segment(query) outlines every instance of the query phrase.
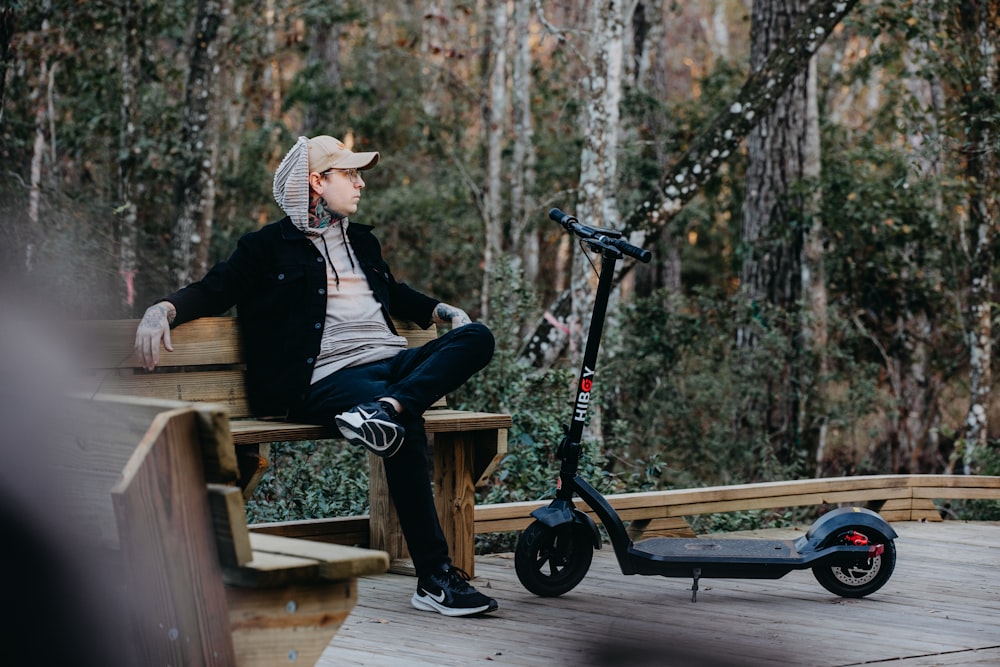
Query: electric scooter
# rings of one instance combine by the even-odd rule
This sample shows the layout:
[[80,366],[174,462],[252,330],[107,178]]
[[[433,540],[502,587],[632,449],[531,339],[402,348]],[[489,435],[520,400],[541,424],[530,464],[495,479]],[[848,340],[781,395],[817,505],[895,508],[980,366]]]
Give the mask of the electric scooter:
[[813,523],[804,536],[789,540],[656,537],[632,542],[620,517],[606,499],[578,474],[583,429],[593,388],[598,351],[616,264],[626,256],[648,263],[652,253],[626,242],[619,231],[589,227],[571,215],[553,208],[548,216],[582,240],[589,250],[603,256],[595,302],[569,426],[556,454],[561,461],[555,500],[530,514],[535,520],[519,536],[515,550],[515,570],[522,585],[536,595],[548,597],[563,595],[581,582],[589,569],[595,549],[602,548],[602,537],[594,519],[574,506],[573,497],[578,496],[594,511],[606,530],[623,574],[692,578],[692,602],[696,602],[700,578],[779,579],[792,570],[811,569],[818,582],[833,595],[856,599],[878,591],[889,579],[895,566],[895,531],[876,513],[863,508],[841,508],[828,512]]

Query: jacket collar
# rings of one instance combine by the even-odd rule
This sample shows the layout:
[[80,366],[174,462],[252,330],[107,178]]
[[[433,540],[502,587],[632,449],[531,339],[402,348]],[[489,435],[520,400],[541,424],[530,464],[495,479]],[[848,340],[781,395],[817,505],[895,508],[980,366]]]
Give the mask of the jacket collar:
[[[305,234],[295,226],[290,217],[286,216],[277,223],[280,229],[281,235],[284,240],[300,240],[305,238]],[[353,219],[347,229],[348,236],[352,237],[358,234],[369,233],[373,228],[372,226],[354,222]]]

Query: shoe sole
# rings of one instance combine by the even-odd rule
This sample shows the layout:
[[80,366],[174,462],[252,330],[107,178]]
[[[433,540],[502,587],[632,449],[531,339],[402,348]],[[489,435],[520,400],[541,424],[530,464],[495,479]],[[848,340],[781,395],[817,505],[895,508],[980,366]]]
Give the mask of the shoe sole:
[[365,419],[356,413],[345,413],[335,418],[335,422],[342,435],[351,443],[362,446],[378,456],[385,458],[390,457],[396,453],[402,444],[405,434],[404,428],[393,422],[375,419]]
[[435,601],[428,596],[421,596],[417,593],[414,593],[411,599],[411,605],[418,610],[436,612],[445,616],[454,617],[467,616],[486,613],[496,611],[497,607],[491,607],[489,604],[478,607],[468,608],[460,608],[448,607]]

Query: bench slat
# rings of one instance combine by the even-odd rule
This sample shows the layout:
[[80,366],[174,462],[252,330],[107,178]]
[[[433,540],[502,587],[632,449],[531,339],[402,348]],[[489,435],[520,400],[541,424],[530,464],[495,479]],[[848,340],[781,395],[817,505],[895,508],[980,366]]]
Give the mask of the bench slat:
[[[171,331],[172,352],[161,351],[160,367],[172,367],[238,364],[242,363],[242,353],[239,334],[233,317],[208,317],[189,322]],[[85,320],[78,322],[86,350],[85,367],[100,369],[139,369],[134,349],[135,334],[140,320],[136,319],[120,320]]]
[[107,375],[97,381],[101,393],[185,401],[216,403],[225,406],[231,418],[239,418],[249,416],[250,412],[244,387],[244,372],[239,370],[203,370],[196,372],[166,372],[142,373],[121,376]]
[[[234,443],[238,446],[257,443],[327,439],[339,439],[343,436],[335,429],[329,429],[323,426],[275,420],[238,419],[231,422],[230,427]],[[495,430],[509,428],[511,424],[511,417],[505,414],[489,413],[443,409],[431,409],[424,414],[426,432],[433,433]]]
[[333,580],[345,579],[374,574],[384,573],[389,567],[389,557],[385,552],[330,543],[316,542],[260,533],[250,533],[250,540],[255,552],[265,552],[270,554],[315,560],[318,564],[320,576]]

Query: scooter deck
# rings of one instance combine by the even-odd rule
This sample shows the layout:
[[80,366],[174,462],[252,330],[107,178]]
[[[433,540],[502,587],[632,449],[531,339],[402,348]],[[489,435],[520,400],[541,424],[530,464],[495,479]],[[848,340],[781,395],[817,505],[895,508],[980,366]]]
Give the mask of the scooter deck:
[[661,537],[645,539],[635,544],[633,549],[638,555],[645,553],[656,556],[695,560],[712,559],[740,559],[744,558],[756,561],[763,560],[797,560],[802,556],[795,550],[793,541],[782,541],[758,539],[722,539],[716,540],[704,538],[674,538]]
[[792,570],[808,568],[814,554],[803,555],[796,550],[793,541],[783,541],[751,539],[669,538],[662,537],[643,540],[631,546],[628,550],[629,573],[675,577],[744,578],[778,579]]

